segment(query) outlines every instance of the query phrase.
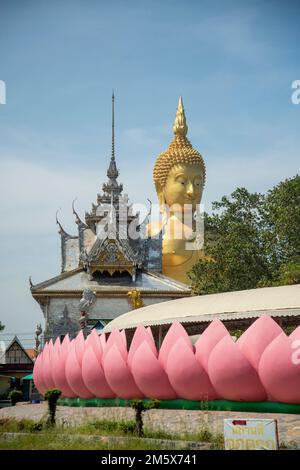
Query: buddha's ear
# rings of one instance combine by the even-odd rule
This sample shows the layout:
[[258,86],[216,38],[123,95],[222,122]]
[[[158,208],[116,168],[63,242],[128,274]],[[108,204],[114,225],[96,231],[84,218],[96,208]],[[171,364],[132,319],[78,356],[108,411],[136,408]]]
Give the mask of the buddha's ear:
[[160,206],[164,206],[165,204],[165,196],[164,191],[165,190],[161,189],[158,194],[159,204]]
[[160,211],[162,214],[165,210],[166,199],[165,201],[165,199],[164,188],[160,188],[160,190],[158,192],[158,197],[160,209]]

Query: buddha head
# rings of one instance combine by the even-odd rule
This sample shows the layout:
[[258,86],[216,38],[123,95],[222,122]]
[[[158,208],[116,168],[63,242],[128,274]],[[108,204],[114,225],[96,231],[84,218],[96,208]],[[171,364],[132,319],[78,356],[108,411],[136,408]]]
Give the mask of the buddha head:
[[185,114],[181,96],[177,108],[176,116],[173,128],[174,138],[166,151],[161,153],[158,157],[155,164],[153,174],[155,186],[159,201],[161,212],[164,212],[166,206],[167,208],[175,207],[179,210],[183,210],[186,207],[190,207],[194,211],[201,200],[205,179],[205,166],[204,161],[200,153],[193,148],[186,136],[188,128],[186,122]]

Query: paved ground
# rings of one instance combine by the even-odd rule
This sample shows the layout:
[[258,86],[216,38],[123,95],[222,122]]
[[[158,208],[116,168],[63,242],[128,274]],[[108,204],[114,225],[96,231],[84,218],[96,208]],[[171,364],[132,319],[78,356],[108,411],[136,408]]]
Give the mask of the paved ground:
[[[223,418],[270,418],[277,419],[280,442],[286,442],[295,441],[300,447],[300,415],[286,414],[266,414],[242,412],[212,411],[161,410],[151,410],[146,412],[144,420],[146,427],[155,430],[164,429],[162,430],[177,433],[186,433],[197,432],[205,422],[209,425],[209,429],[214,432],[223,432]],[[70,407],[58,406],[57,411],[57,418],[58,422],[72,425],[94,420],[98,419],[121,420],[126,420],[133,419],[134,411],[129,408],[98,408]],[[47,403],[40,404],[18,404],[14,407],[9,407],[0,409],[0,419],[7,417],[19,419],[25,418],[32,419],[37,421],[47,414]]]

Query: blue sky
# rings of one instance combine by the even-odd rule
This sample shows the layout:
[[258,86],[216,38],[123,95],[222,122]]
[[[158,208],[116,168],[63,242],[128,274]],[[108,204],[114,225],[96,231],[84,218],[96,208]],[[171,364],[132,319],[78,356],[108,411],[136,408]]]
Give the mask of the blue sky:
[[7,90],[6,105],[0,105],[0,158],[1,236],[0,251],[1,261],[0,282],[1,301],[0,318],[6,326],[6,332],[31,332],[42,318],[40,308],[31,297],[28,287],[28,275],[32,275],[34,283],[58,274],[60,267],[60,249],[54,213],[61,207],[60,218],[67,231],[74,233],[74,221],[71,211],[71,202],[77,196],[77,209],[82,214],[90,208],[104,180],[110,151],[111,91],[116,90],[116,149],[120,178],[132,202],[142,203],[148,198],[156,200],[152,179],[152,169],[156,157],[170,142],[178,97],[182,93],[189,127],[189,138],[205,159],[207,170],[207,182],[203,199],[208,212],[212,201],[232,192],[237,186],[245,186],[252,191],[265,191],[281,180],[299,173],[299,137],[300,107],[291,103],[291,82],[300,78],[299,61],[300,50],[299,3],[294,1],[163,1],[79,1],[73,0],[31,1],[2,0],[0,4],[0,79],[5,81]]

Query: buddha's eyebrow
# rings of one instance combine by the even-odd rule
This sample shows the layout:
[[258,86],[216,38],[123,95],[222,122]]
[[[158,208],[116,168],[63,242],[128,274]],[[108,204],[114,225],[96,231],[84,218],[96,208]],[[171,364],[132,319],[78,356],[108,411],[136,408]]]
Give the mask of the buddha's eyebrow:
[[183,173],[178,173],[180,174],[175,174],[176,179],[178,177],[182,177],[186,178],[185,174]]

